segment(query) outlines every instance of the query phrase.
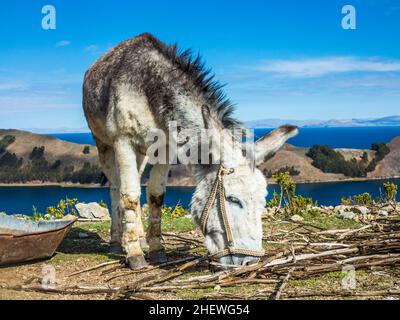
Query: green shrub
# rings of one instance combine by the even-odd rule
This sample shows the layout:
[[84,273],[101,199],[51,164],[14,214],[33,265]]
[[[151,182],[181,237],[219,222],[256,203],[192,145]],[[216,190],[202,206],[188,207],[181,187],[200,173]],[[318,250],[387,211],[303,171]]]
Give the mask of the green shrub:
[[0,153],[1,153],[5,152],[7,147],[15,142],[16,139],[15,136],[7,135],[8,136],[4,136],[0,141]]
[[48,207],[46,210],[46,214],[48,214],[53,217],[57,219],[61,219],[62,218],[66,215],[77,215],[77,210],[76,212],[75,206],[78,202],[78,200],[76,199],[71,199],[67,198],[64,200],[60,200],[58,204],[55,206]]
[[100,200],[99,205],[104,208],[107,209],[108,209],[108,205],[102,200]]
[[[289,167],[290,166],[286,166],[276,170],[281,173],[288,172],[290,176],[297,176],[301,173],[293,166]],[[275,172],[277,171],[273,172],[272,170],[266,170],[265,169],[264,174],[267,178],[272,178]]]
[[392,201],[396,201],[397,194],[398,190],[398,186],[396,184],[389,182],[387,182],[383,184],[383,185],[385,192],[385,200],[390,202]]
[[341,153],[336,151],[328,146],[315,145],[310,148],[306,155],[313,160],[312,165],[327,173],[340,173],[350,177],[366,177],[368,172],[372,172],[375,168],[379,161],[381,161],[390,151],[389,147],[385,144],[381,143],[376,143],[372,145],[371,149],[375,151],[375,157],[368,165],[368,154],[364,152],[359,162],[354,158],[348,161],[344,157]]
[[284,172],[276,171],[273,175],[273,177],[277,182],[280,188],[280,194],[274,192],[273,198],[267,204],[272,207],[282,207],[283,203],[285,210],[288,214],[295,214],[307,211],[309,206],[315,206],[318,204],[313,202],[312,198],[307,198],[300,195],[296,195],[296,185],[291,178],[288,172]]
[[353,197],[346,198],[342,198],[340,202],[344,205],[349,205],[368,206],[373,205],[374,201],[372,198],[371,194],[370,194],[366,192],[365,193],[353,196]]

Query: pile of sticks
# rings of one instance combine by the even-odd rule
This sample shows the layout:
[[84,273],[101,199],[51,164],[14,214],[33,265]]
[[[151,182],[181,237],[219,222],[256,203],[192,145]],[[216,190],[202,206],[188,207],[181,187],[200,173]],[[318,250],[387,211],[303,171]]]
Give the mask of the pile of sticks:
[[[141,270],[142,277],[119,287],[109,285],[95,288],[78,286],[52,290],[52,292],[67,294],[105,294],[108,299],[150,299],[152,293],[171,292],[184,289],[191,290],[214,288],[214,292],[206,296],[211,299],[270,299],[315,297],[367,297],[400,296],[400,290],[381,290],[362,292],[342,290],[322,291],[303,290],[291,291],[286,291],[287,284],[294,279],[307,279],[326,273],[336,271],[342,271],[349,267],[353,270],[367,270],[375,267],[384,268],[395,272],[400,264],[400,221],[396,218],[385,218],[356,229],[324,230],[314,226],[299,224],[295,225],[291,230],[277,230],[273,233],[265,236],[264,240],[267,244],[267,255],[259,263],[214,273],[208,272],[204,275],[190,277],[188,273],[197,268],[203,268],[210,264],[206,256],[197,257],[193,256],[175,261],[171,261],[163,265]],[[248,294],[236,294],[224,292],[223,288],[240,286],[242,285],[260,285],[260,289]],[[23,287],[22,290],[45,291],[43,288]],[[272,289],[265,289],[267,284],[272,285]],[[97,267],[80,272],[89,272]]]

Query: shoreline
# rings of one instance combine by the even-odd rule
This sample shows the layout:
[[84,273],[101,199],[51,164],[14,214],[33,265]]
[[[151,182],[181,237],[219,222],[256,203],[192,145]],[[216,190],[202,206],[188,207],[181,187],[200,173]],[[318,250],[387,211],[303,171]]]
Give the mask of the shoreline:
[[[42,182],[29,182],[25,183],[0,183],[0,187],[50,187],[73,188],[106,188],[109,186],[103,186],[99,184],[90,184],[68,183]],[[357,182],[380,181],[395,179],[400,179],[400,176],[392,176],[392,177],[354,178],[345,179],[327,180],[298,180],[294,179],[294,184],[313,184],[334,183]],[[197,185],[187,184],[183,185],[175,184],[167,184],[167,187],[183,187],[181,188],[190,187],[194,187]],[[274,180],[268,181],[268,185],[278,185]],[[146,184],[142,184],[142,186],[146,186]]]

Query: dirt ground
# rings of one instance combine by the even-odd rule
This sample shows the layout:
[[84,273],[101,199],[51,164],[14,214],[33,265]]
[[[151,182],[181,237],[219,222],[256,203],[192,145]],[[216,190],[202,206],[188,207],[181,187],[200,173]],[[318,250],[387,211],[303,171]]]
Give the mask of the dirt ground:
[[[55,299],[59,300],[72,299],[105,299],[110,297],[108,293],[84,294],[69,294],[57,292],[47,292],[27,291],[31,287],[39,288],[44,284],[48,283],[54,274],[56,289],[70,287],[89,288],[119,287],[140,279],[151,278],[175,266],[166,266],[159,268],[150,267],[149,269],[138,271],[132,271],[117,262],[122,259],[121,255],[108,254],[108,247],[110,223],[79,223],[75,225],[51,259],[27,264],[0,268],[0,299]],[[141,299],[211,299],[222,296],[236,299],[243,298],[270,299],[272,291],[276,290],[277,283],[264,283],[250,284],[246,283],[228,287],[213,286],[200,289],[180,288],[163,291],[151,287],[130,298]],[[174,261],[193,258],[204,255],[206,251],[202,245],[202,236],[191,220],[184,218],[176,218],[164,222],[163,227],[165,244],[168,250],[168,261]],[[293,293],[285,298],[292,299],[297,299],[295,293],[299,290],[321,291],[321,296],[313,296],[306,299],[336,299],[325,292],[341,290],[346,273],[341,272],[332,272],[305,279],[295,279],[288,282],[284,290]],[[400,268],[381,269],[379,267],[355,272],[355,292],[383,290],[400,290]],[[335,218],[309,217],[305,216],[304,224],[315,225],[325,229],[356,228],[361,225],[353,221],[346,221]],[[279,230],[287,230],[294,227],[292,222],[279,219],[265,219],[265,234],[270,234]],[[186,271],[179,279],[185,279],[202,275],[210,275],[209,264],[205,261]],[[75,273],[104,263],[109,263],[94,270],[74,275]],[[370,299],[371,297],[360,296],[356,294],[352,297],[351,292],[344,299]],[[378,299],[397,299],[398,295],[388,295]],[[269,248],[275,248],[279,246],[266,243],[267,253]]]

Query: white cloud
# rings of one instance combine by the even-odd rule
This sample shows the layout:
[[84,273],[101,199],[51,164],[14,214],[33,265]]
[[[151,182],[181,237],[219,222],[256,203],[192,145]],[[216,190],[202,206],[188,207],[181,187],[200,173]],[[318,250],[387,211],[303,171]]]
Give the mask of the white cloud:
[[67,46],[71,44],[71,41],[67,40],[63,40],[61,41],[60,41],[56,43],[56,47],[62,47]]
[[375,73],[392,72],[396,72],[400,71],[400,60],[387,60],[375,58],[339,57],[328,57],[307,59],[279,60],[273,60],[263,61],[254,69],[261,72],[275,74],[292,77],[317,77],[331,74],[355,72],[370,72]]
[[84,49],[84,51],[89,53],[92,54],[96,55],[100,53],[100,50],[98,45],[93,44],[88,46]]

